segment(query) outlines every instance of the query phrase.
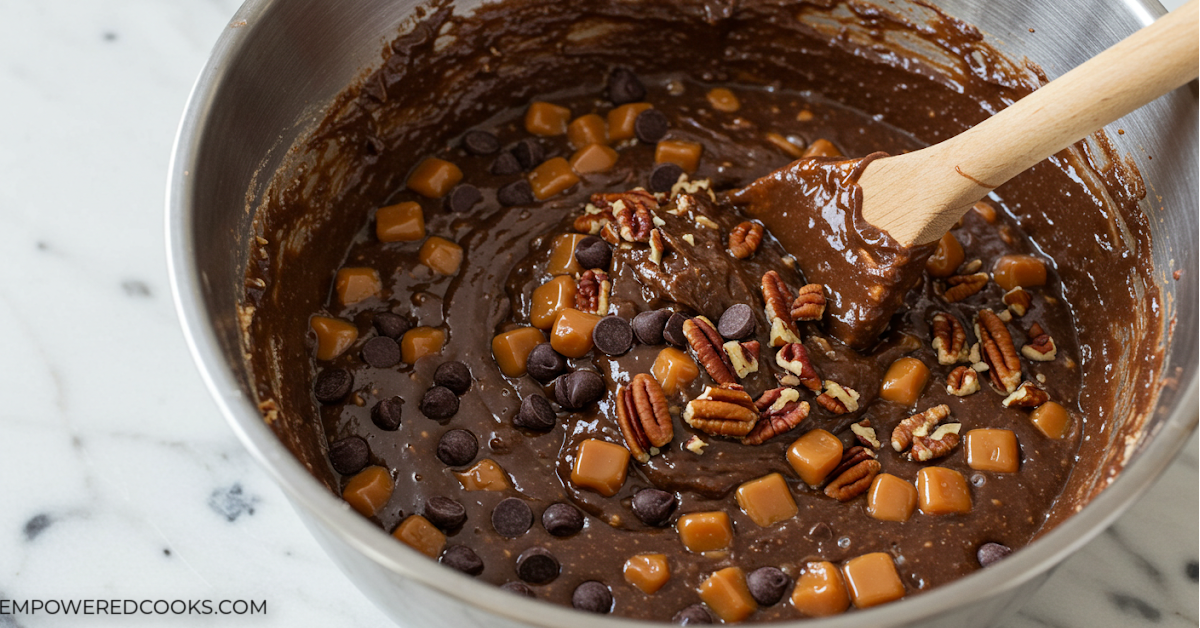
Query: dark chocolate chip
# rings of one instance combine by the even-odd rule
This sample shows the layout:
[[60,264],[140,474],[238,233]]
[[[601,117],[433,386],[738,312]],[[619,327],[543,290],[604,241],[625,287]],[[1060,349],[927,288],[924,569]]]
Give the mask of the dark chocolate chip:
[[574,254],[575,258],[583,269],[608,269],[612,259],[612,249],[610,245],[599,237],[590,235],[580,240],[576,247]]
[[444,202],[444,206],[447,211],[455,213],[464,213],[470,211],[474,206],[482,201],[482,194],[476,186],[466,183],[458,185],[452,189],[446,197]]
[[437,420],[445,419],[453,416],[457,413],[459,406],[458,397],[450,389],[443,386],[435,386],[427,390],[420,403],[420,409],[427,417]]
[[503,186],[497,190],[497,199],[500,204],[506,206],[510,206],[532,204],[535,200],[530,183],[523,178]]
[[555,384],[555,394],[556,400],[563,408],[571,410],[579,410],[590,403],[600,400],[604,395],[607,389],[603,378],[594,371],[581,370],[558,377]]
[[509,538],[516,538],[526,533],[532,525],[533,519],[533,513],[527,502],[515,497],[509,497],[499,502],[493,510],[491,518],[493,528],[502,536]]
[[607,90],[609,99],[615,106],[644,100],[647,90],[638,77],[631,70],[624,68],[614,68],[608,77]]
[[462,147],[469,153],[477,156],[481,156],[493,154],[500,150],[500,144],[497,138],[494,134],[484,131],[476,130],[472,130],[463,135],[462,142]]
[[478,442],[475,436],[469,431],[461,429],[453,429],[442,435],[437,446],[436,455],[442,462],[449,466],[463,466],[470,463],[475,457],[478,452]]
[[522,169],[519,161],[511,152],[505,151],[497,156],[490,168],[491,175],[504,176],[520,173]]
[[433,496],[426,501],[424,509],[424,517],[432,524],[440,529],[448,531],[460,528],[467,518],[465,507],[459,502],[445,496]]
[[578,586],[574,591],[572,597],[572,604],[577,609],[588,612],[603,614],[611,612],[613,604],[613,595],[607,586],[601,582],[595,581],[586,581]]
[[655,144],[664,138],[669,128],[669,122],[665,114],[656,109],[647,109],[639,114],[635,120],[634,127],[635,134],[639,141],[649,144]]
[[709,625],[713,623],[712,617],[703,605],[699,604],[694,604],[683,609],[673,616],[672,621],[679,625]]
[[688,342],[683,330],[683,325],[690,317],[678,312],[674,312],[668,320],[663,331],[663,336],[666,341],[679,348],[684,348],[688,346]]
[[399,338],[412,327],[406,318],[390,312],[383,312],[375,315],[373,319],[374,326],[380,335],[395,339]]
[[381,400],[375,404],[371,412],[371,417],[374,424],[381,429],[387,431],[394,431],[400,427],[402,415],[402,400],[398,395],[390,398]]
[[329,447],[329,459],[334,470],[343,475],[352,475],[357,473],[369,464],[369,448],[367,443],[363,438],[356,436],[351,436],[332,443]]
[[377,336],[368,340],[363,346],[361,352],[361,359],[374,368],[389,368],[398,364],[401,359],[401,352],[400,347],[396,340],[386,336]]
[[535,597],[534,591],[529,586],[522,582],[516,581],[511,581],[500,586],[501,589],[520,595],[531,598]]
[[977,551],[977,558],[982,567],[986,567],[1010,555],[1013,551],[1008,547],[999,543],[989,542],[981,545]]
[[781,600],[792,582],[791,578],[778,568],[774,567],[762,567],[750,573],[747,577],[747,586],[753,598],[762,606],[772,606]]
[[729,307],[721,316],[718,323],[718,332],[725,338],[729,340],[742,340],[754,332],[756,324],[755,316],[752,308],[748,305],[739,303]]
[[651,172],[649,179],[649,187],[652,192],[656,192],[669,193],[684,172],[682,168],[676,164],[670,163],[662,163],[655,166]]
[[535,139],[527,138],[518,142],[510,148],[510,151],[524,170],[529,170],[537,166],[543,162],[545,158],[545,150],[541,143]]
[[557,423],[557,416],[549,401],[543,396],[534,394],[526,397],[522,400],[520,408],[512,420],[515,426],[537,432],[546,432],[552,429]]
[[481,558],[470,547],[463,545],[451,545],[444,550],[440,559],[441,563],[472,576],[479,575],[484,570],[484,564]]
[[629,322],[617,315],[609,315],[602,318],[593,328],[592,338],[594,346],[601,352],[611,356],[618,356],[627,352],[632,348],[634,337],[632,328]]
[[566,537],[574,535],[582,530],[584,523],[584,518],[582,513],[572,505],[564,503],[555,503],[546,508],[542,516],[542,524],[550,534],[557,537]]
[[348,395],[353,385],[353,376],[345,369],[335,367],[323,370],[317,377],[314,386],[314,394],[317,400],[325,404],[332,404],[340,401]]
[[533,584],[546,584],[554,580],[560,574],[560,563],[552,553],[542,547],[531,547],[519,556],[516,563],[516,571],[521,580]]
[[469,389],[472,383],[472,378],[469,368],[461,362],[457,361],[452,361],[441,364],[434,373],[434,381],[437,385],[446,387],[456,394],[461,395]]
[[553,349],[550,343],[540,343],[533,348],[528,356],[526,366],[528,374],[543,383],[548,383],[566,371],[567,365],[566,358]]
[[664,525],[675,511],[677,504],[675,495],[658,489],[647,488],[639,491],[634,495],[632,502],[632,509],[635,515],[645,524],[651,526],[659,526]]
[[639,342],[648,345],[658,345],[664,341],[663,335],[664,329],[673,312],[666,309],[658,309],[639,313],[632,320],[633,331]]

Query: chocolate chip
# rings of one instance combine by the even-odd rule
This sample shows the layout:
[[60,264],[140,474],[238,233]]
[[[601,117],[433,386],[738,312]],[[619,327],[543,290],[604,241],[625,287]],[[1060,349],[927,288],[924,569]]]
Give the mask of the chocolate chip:
[[412,327],[406,318],[390,312],[382,312],[375,315],[373,319],[374,326],[380,335],[395,339],[399,338]]
[[504,176],[515,174],[521,172],[521,166],[519,160],[510,152],[506,151],[497,156],[490,168],[491,175]]
[[525,501],[515,497],[509,497],[499,502],[493,510],[491,518],[493,528],[502,536],[509,538],[516,538],[526,533],[531,527],[533,520],[533,512]]
[[560,562],[547,550],[540,547],[531,547],[517,558],[516,569],[517,574],[523,581],[534,584],[546,584],[554,580],[560,574]]
[[652,192],[656,192],[669,193],[684,172],[682,168],[676,164],[670,163],[662,163],[655,166],[651,172],[649,179],[649,187]]
[[435,386],[427,390],[422,399],[419,406],[422,413],[428,417],[437,420],[449,418],[458,412],[459,400],[452,390],[443,386]]
[[665,524],[676,509],[677,504],[675,495],[658,489],[647,488],[639,491],[634,495],[632,502],[632,509],[635,515],[645,524],[651,526],[660,526]]
[[401,352],[400,347],[396,340],[386,336],[378,336],[368,340],[363,346],[360,354],[363,361],[374,368],[389,368],[398,364],[401,359]]
[[580,240],[573,255],[583,269],[608,269],[611,262],[612,252],[610,245],[599,237],[590,235]]
[[520,595],[531,598],[535,597],[534,591],[529,586],[522,582],[515,581],[511,581],[500,586],[501,589]]
[[549,401],[541,395],[530,395],[523,399],[518,413],[514,416],[513,421],[515,426],[537,432],[546,432],[552,429],[557,423],[557,416]]
[[387,431],[394,431],[400,426],[402,415],[402,406],[403,402],[399,396],[395,396],[390,398],[381,400],[375,404],[371,411],[371,417],[374,424],[381,429]]
[[632,329],[639,342],[651,346],[660,344],[664,341],[663,336],[664,328],[674,312],[664,309],[640,312],[632,319]]
[[690,317],[679,312],[673,312],[666,324],[663,332],[663,336],[666,341],[679,348],[685,348],[689,345],[683,330],[683,325]]
[[367,443],[363,438],[356,436],[351,436],[330,444],[328,454],[330,462],[335,471],[343,475],[352,475],[357,473],[369,464],[369,448]]
[[576,410],[601,399],[607,390],[603,378],[598,374],[592,371],[580,370],[561,376],[555,382],[555,394],[556,400],[564,409]]
[[575,507],[565,503],[555,503],[546,508],[542,516],[542,524],[550,534],[557,537],[567,537],[575,534],[582,530],[584,523],[583,514]]
[[708,625],[713,623],[712,617],[702,604],[694,604],[683,609],[673,616],[672,621],[679,625]]
[[545,158],[545,151],[541,143],[529,137],[518,142],[513,146],[509,150],[524,170],[530,170],[543,162]]
[[533,203],[535,200],[530,183],[524,179],[520,179],[509,184],[503,186],[497,190],[497,199],[500,204],[506,206],[524,205]]
[[540,343],[533,348],[528,356],[526,366],[528,374],[543,383],[548,383],[566,371],[567,365],[566,358],[553,349],[551,343]]
[[461,395],[470,388],[472,381],[470,370],[466,365],[458,361],[451,361],[442,364],[437,368],[434,374],[434,381],[437,385],[446,387],[456,394]]
[[477,204],[482,201],[482,193],[474,185],[468,184],[460,184],[451,190],[445,199],[444,206],[447,211],[455,213],[464,213],[469,211]]
[[472,130],[463,135],[462,142],[462,147],[469,153],[473,155],[480,156],[488,155],[496,153],[500,148],[500,144],[497,138],[494,134],[484,131],[476,130]]
[[647,109],[639,114],[635,120],[634,127],[635,134],[639,141],[649,144],[655,144],[664,138],[669,128],[669,122],[665,114],[656,109]]
[[439,562],[469,575],[475,576],[481,574],[484,568],[484,564],[482,560],[470,547],[463,545],[451,545],[444,550]]
[[608,78],[607,89],[609,100],[615,105],[620,105],[628,103],[642,101],[646,95],[646,89],[638,77],[631,71],[625,68],[614,68]]
[[742,340],[754,332],[756,324],[755,316],[751,306],[744,304],[735,304],[727,309],[721,316],[718,323],[718,332],[725,338],[729,340]]
[[442,462],[449,466],[463,466],[470,463],[475,457],[479,448],[477,439],[471,432],[461,429],[453,429],[442,435],[436,449],[436,455]]
[[981,545],[977,551],[977,558],[982,567],[986,567],[1010,555],[1013,551],[1008,547],[999,543],[989,542]]
[[617,315],[609,315],[604,317],[594,325],[592,335],[593,343],[598,350],[608,355],[619,356],[629,351],[632,347],[634,338],[632,328],[629,322]]
[[317,377],[314,386],[314,394],[317,400],[325,404],[332,404],[340,401],[349,394],[353,384],[353,378],[348,370],[334,367],[323,370]]
[[602,614],[611,612],[613,604],[613,596],[608,587],[599,581],[586,581],[578,586],[574,591],[572,597],[572,603],[575,608],[583,611]]
[[433,496],[426,501],[424,509],[424,517],[435,526],[446,531],[457,529],[467,520],[467,514],[465,508],[461,503],[450,498],[442,496]]
[[771,606],[780,601],[792,583],[791,578],[778,568],[772,567],[762,567],[750,573],[747,577],[747,586],[753,598],[762,606]]

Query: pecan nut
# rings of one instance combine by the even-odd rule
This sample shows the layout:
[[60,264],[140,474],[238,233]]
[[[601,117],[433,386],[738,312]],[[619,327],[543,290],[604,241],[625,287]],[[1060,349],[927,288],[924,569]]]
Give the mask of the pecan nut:
[[685,321],[683,325],[683,332],[689,344],[696,356],[697,360],[714,380],[720,384],[736,384],[738,380],[734,372],[734,368],[730,359],[724,350],[723,339],[708,319],[702,316],[696,316]]
[[989,308],[978,311],[975,321],[975,333],[981,344],[983,361],[987,364],[989,376],[996,387],[1009,394],[1015,391],[1022,379],[1020,362],[1010,334],[1004,322]]
[[816,398],[816,402],[828,411],[837,414],[844,414],[857,411],[859,407],[859,393],[851,388],[842,386],[831,380],[824,380],[824,391]]
[[837,478],[849,469],[866,460],[876,459],[877,455],[875,451],[867,447],[857,445],[845,449],[838,465],[829,473],[828,478]]
[[667,249],[665,239],[661,230],[656,227],[650,231],[649,239],[650,249],[649,258],[650,262],[656,265],[661,265],[662,259]]
[[577,284],[575,299],[576,309],[587,313],[604,315],[608,310],[611,284],[606,273],[600,270],[586,270],[581,274]]
[[821,319],[825,311],[826,305],[826,298],[824,294],[825,286],[821,284],[807,284],[799,289],[797,296],[792,304],[790,313],[793,320],[798,321],[816,321]]
[[763,226],[757,223],[746,221],[739,224],[733,229],[728,238],[728,247],[731,254],[737,259],[746,259],[752,256],[756,251],[761,242],[763,235]]
[[599,235],[603,240],[611,245],[615,246],[620,243],[620,239],[614,226],[613,223],[605,223],[599,231]]
[[872,459],[865,459],[835,477],[824,489],[826,495],[839,501],[846,502],[866,492],[869,488],[875,476],[879,473],[881,466],[878,460]]
[[953,276],[946,279],[946,287],[942,294],[943,299],[948,303],[958,302],[979,292],[985,287],[989,280],[989,275],[984,271],[971,274]]
[[810,414],[810,407],[807,402],[799,401],[799,393],[795,389],[781,387],[765,391],[754,403],[760,414],[760,420],[742,442],[751,445],[758,445],[776,436],[787,432],[799,425]]
[[664,391],[659,383],[650,374],[638,373],[632,380],[629,385],[618,390],[617,397],[617,418],[628,448],[635,459],[644,463],[662,447],[671,441],[673,434],[673,425]]
[[1006,293],[1003,297],[1003,301],[1013,315],[1020,317],[1024,315],[1031,306],[1032,298],[1029,292],[1018,285]]
[[759,367],[758,361],[760,352],[760,343],[756,340],[746,342],[730,341],[724,343],[723,347],[735,374],[739,378],[744,378],[748,375],[758,371]]
[[573,228],[578,232],[593,235],[600,233],[602,228],[612,222],[614,219],[611,209],[600,209],[590,203],[585,209],[585,213],[576,218],[573,224]]
[[1049,400],[1049,394],[1045,391],[1039,388],[1030,382],[1026,381],[1021,384],[1014,392],[1009,395],[1001,402],[1002,406],[1008,407],[1036,408]]
[[1057,354],[1057,349],[1053,339],[1038,323],[1034,323],[1031,327],[1028,333],[1030,340],[1027,344],[1022,347],[1021,354],[1033,361],[1051,361],[1055,359]]
[[822,380],[813,366],[804,345],[798,342],[785,344],[776,354],[776,364],[798,379],[798,383],[815,392],[821,390]]
[[772,270],[763,275],[761,284],[765,307],[766,316],[770,325],[769,346],[778,347],[791,343],[800,343],[799,330],[791,319],[789,306],[793,299],[790,290],[776,271]]
[[874,449],[880,449],[882,445],[878,439],[876,431],[871,424],[869,419],[864,419],[856,423],[851,425],[850,428],[856,439],[862,446]]
[[903,452],[911,446],[914,438],[928,435],[930,429],[950,415],[950,407],[944,403],[930,408],[920,413],[910,416],[899,423],[893,431],[891,438],[891,445],[896,452]]
[[965,329],[954,315],[944,312],[936,312],[931,320],[932,346],[936,351],[939,364],[948,365],[963,361],[968,358]]
[[709,386],[700,396],[688,402],[682,417],[686,424],[711,435],[739,438],[745,437],[755,426],[759,415],[752,398],[739,387],[717,387]]
[[964,397],[977,392],[980,388],[978,375],[975,370],[967,366],[960,365],[950,372],[947,377],[947,393],[953,395],[960,397]]
[[652,194],[641,189],[617,193],[592,194],[591,203],[601,210],[610,209],[617,226],[617,231],[622,239],[629,242],[647,242],[654,225],[652,211],[659,208],[658,200]]
[[914,436],[909,456],[912,461],[925,462],[948,455],[960,441],[961,423],[951,423],[940,426],[930,434]]

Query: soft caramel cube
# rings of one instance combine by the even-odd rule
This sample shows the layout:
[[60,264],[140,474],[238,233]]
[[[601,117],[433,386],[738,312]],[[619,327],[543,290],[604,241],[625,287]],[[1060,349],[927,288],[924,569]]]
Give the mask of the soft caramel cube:
[[437,559],[444,547],[446,540],[445,535],[421,515],[409,515],[396,529],[393,533],[394,537],[415,550],[433,559]]
[[698,590],[701,599],[723,622],[730,623],[742,621],[757,611],[758,607],[748,588],[743,571],[737,567],[729,567],[716,572],[702,583]]
[[729,517],[724,511],[710,511],[686,514],[680,517],[676,524],[676,529],[682,543],[688,550],[696,553],[721,550],[727,549],[733,542],[733,528]]
[[965,436],[965,447],[968,466],[975,470],[1005,473],[1013,473],[1018,471],[1020,462],[1019,451],[1016,436],[1012,431],[1004,429],[976,429],[967,432]]
[[940,239],[936,250],[926,261],[926,270],[932,277],[944,278],[953,275],[965,259],[964,250],[953,233],[948,232]]
[[576,151],[570,159],[570,165],[575,172],[582,174],[605,172],[615,165],[618,159],[618,154],[614,149],[602,144],[590,144]]
[[431,157],[426,159],[410,174],[406,184],[408,188],[428,198],[441,198],[463,179],[463,173],[455,164],[438,158]]
[[795,516],[798,512],[798,508],[782,475],[778,473],[772,473],[763,477],[740,484],[736,492],[736,501],[743,511],[759,526],[766,527]]
[[906,405],[912,405],[916,403],[922,392],[930,376],[930,371],[922,361],[909,357],[902,357],[893,362],[889,367],[885,375],[879,395],[883,399]]
[[545,336],[541,330],[533,327],[521,327],[500,334],[494,337],[492,343],[492,351],[494,359],[503,374],[510,377],[520,377],[526,374],[526,367],[529,355],[536,345],[546,342]]
[[608,140],[615,141],[633,138],[635,134],[635,122],[639,114],[653,106],[649,103],[641,102],[622,105],[610,110],[607,115],[608,131]]
[[376,212],[376,236],[382,242],[415,241],[425,237],[425,226],[422,207],[415,202],[404,202],[381,208]]
[[485,491],[502,492],[512,487],[506,473],[499,464],[490,459],[483,459],[465,471],[454,473],[465,491]]
[[670,571],[667,557],[663,554],[639,554],[628,559],[624,565],[623,574],[626,581],[647,594],[654,594],[670,579]]
[[564,308],[559,313],[553,324],[550,341],[552,348],[564,356],[571,358],[578,358],[587,354],[593,347],[592,333],[595,326],[601,317],[593,314],[582,312],[573,308]]
[[1051,401],[1038,406],[1030,415],[1030,419],[1038,430],[1049,438],[1060,439],[1067,435],[1070,429],[1071,421],[1068,411],[1061,404]]
[[740,108],[740,102],[736,95],[730,90],[722,87],[712,89],[707,93],[706,97],[711,106],[718,111],[730,113],[735,112]]
[[576,247],[580,241],[587,237],[587,234],[573,233],[568,233],[556,237],[552,244],[551,252],[546,271],[550,275],[576,274],[586,270],[579,265],[574,255]]
[[530,104],[526,112],[524,122],[526,130],[531,134],[543,136],[554,136],[561,135],[567,131],[567,125],[571,115],[571,109],[545,102],[538,101]]
[[463,249],[455,243],[437,236],[431,236],[423,243],[418,252],[418,258],[420,263],[428,267],[436,273],[444,275],[455,275],[458,271],[463,258]]
[[545,200],[568,189],[579,182],[579,178],[573,170],[567,160],[561,157],[554,157],[537,166],[529,175],[529,180],[534,196],[539,200]]
[[656,144],[655,157],[655,163],[672,163],[678,165],[687,173],[692,173],[697,169],[704,147],[698,143],[670,140],[662,140]]
[[335,286],[341,305],[348,306],[355,304],[373,297],[378,297],[382,291],[382,283],[378,273],[374,268],[358,267],[352,268],[342,268],[337,271]]
[[666,395],[673,395],[689,385],[699,376],[699,369],[696,363],[685,351],[672,347],[666,347],[659,352],[652,366],[651,373],[660,384]]
[[576,293],[576,281],[569,275],[560,275],[533,290],[531,297],[530,321],[533,326],[540,329],[547,330],[552,327],[559,313],[564,309],[574,305]]
[[981,201],[976,203],[972,206],[972,210],[985,220],[989,224],[995,224],[997,216],[995,208],[991,204]]
[[814,157],[838,157],[843,155],[829,140],[821,138],[811,142],[804,152],[803,157],[807,158]]
[[932,466],[923,468],[918,472],[917,487],[920,508],[923,513],[933,515],[956,514],[965,514],[970,512],[972,508],[971,494],[965,478],[957,471],[949,468]]
[[606,497],[611,497],[619,491],[625,480],[630,453],[625,447],[597,439],[586,439],[580,443],[571,475],[571,482],[580,487],[589,488]]
[[391,497],[394,489],[394,482],[387,468],[380,466],[368,466],[350,479],[345,486],[342,496],[347,503],[362,515],[372,517],[386,504]]
[[898,574],[891,556],[881,552],[877,552],[860,556],[850,560],[843,566],[843,571],[853,603],[858,608],[867,608],[895,600],[905,596],[905,588]]
[[570,122],[567,128],[568,141],[574,149],[580,149],[592,144],[607,144],[608,138],[605,119],[594,113],[581,116]]
[[803,615],[809,617],[823,617],[839,614],[847,610],[850,603],[849,596],[840,572],[836,566],[829,562],[811,562],[806,565],[805,571],[796,582],[791,598],[793,606]]
[[320,360],[331,360],[343,354],[354,342],[358,336],[358,330],[352,323],[334,318],[319,316],[313,316],[310,321],[310,325],[317,338],[316,358]]
[[909,482],[891,474],[881,473],[874,478],[868,492],[867,514],[876,519],[887,521],[905,521],[909,519],[917,505],[918,499],[917,489]]
[[810,486],[818,486],[823,482],[826,476],[836,468],[841,461],[844,446],[839,439],[831,433],[822,429],[814,429],[804,434],[791,445],[786,453],[788,461],[803,481]]
[[401,338],[401,345],[402,361],[411,365],[423,356],[440,354],[445,342],[445,332],[435,328],[422,326],[408,330]]
[[1046,268],[1043,260],[1027,255],[1014,254],[1000,257],[995,263],[993,270],[993,280],[1006,292],[1018,286],[1025,288],[1045,285],[1047,278]]

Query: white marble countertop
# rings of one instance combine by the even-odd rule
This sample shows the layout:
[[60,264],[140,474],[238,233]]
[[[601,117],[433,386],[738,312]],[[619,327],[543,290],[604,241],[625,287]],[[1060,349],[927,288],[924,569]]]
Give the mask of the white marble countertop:
[[[4,361],[0,368],[0,599],[102,598],[106,599],[267,600],[265,616],[75,617],[1,614],[0,627],[153,625],[336,626],[388,625],[388,621],[344,578],[300,524],[283,495],[241,447],[206,392],[185,348],[169,296],[163,244],[163,194],[170,147],[190,87],[238,2],[234,0],[0,0],[0,324]],[[1062,566],[1035,598],[1003,626],[1197,626],[1197,442],[1194,436],[1164,476],[1129,513]]]

